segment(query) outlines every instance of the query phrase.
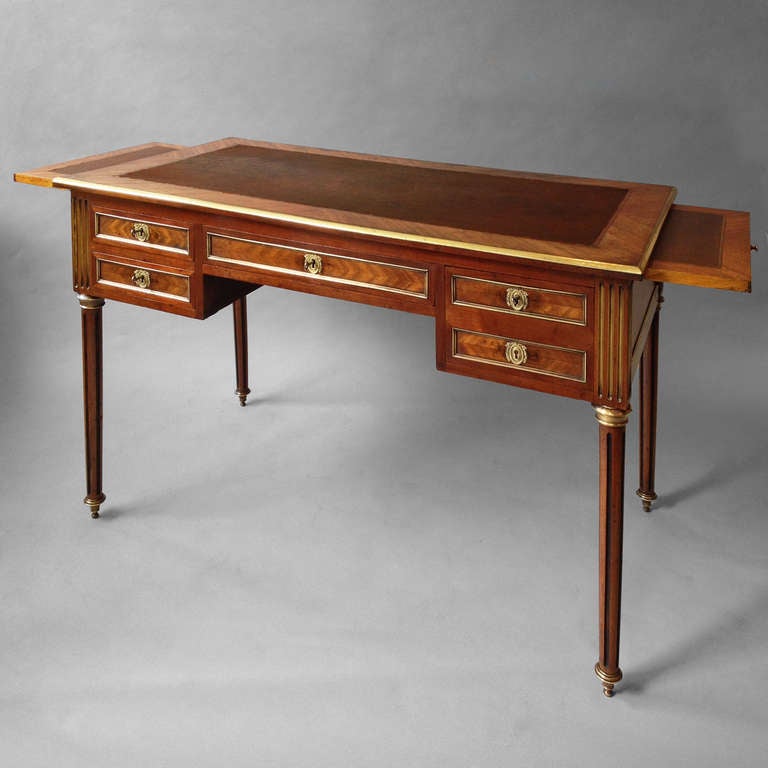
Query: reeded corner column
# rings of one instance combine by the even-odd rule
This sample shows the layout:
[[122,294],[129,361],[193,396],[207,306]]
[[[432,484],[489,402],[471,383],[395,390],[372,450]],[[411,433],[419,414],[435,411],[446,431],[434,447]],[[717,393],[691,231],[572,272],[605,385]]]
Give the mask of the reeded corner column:
[[247,396],[250,392],[248,385],[248,349],[247,326],[247,313],[246,296],[234,300],[233,304],[234,334],[236,365],[236,388],[235,393],[238,397],[241,406],[245,406]]
[[106,497],[102,490],[102,433],[103,411],[103,355],[102,332],[102,309],[105,300],[84,294],[77,294],[81,309],[83,377],[86,480],[87,493],[84,502],[90,509],[92,518],[98,518],[100,507]]
[[650,512],[652,504],[657,498],[655,487],[656,438],[657,426],[658,372],[659,337],[659,312],[663,298],[660,294],[659,301],[641,359],[640,372],[639,404],[640,408],[639,441],[639,487],[636,492],[641,501],[645,512]]
[[614,685],[622,679],[622,672],[619,666],[619,653],[622,565],[625,434],[630,408],[619,409],[603,406],[594,406],[595,414],[599,424],[599,631],[599,658],[595,666],[595,672],[602,682],[604,695],[610,697],[614,692]]

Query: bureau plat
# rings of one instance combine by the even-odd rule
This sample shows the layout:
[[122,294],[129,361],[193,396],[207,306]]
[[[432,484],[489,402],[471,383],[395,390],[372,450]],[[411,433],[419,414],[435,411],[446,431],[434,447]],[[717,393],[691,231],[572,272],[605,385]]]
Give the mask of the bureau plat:
[[229,139],[189,148],[155,143],[57,164],[15,175],[16,181],[71,189],[73,285],[81,307],[85,423],[86,503],[95,519],[105,498],[102,486],[102,309],[106,298],[201,319],[233,305],[237,397],[244,406],[248,393],[246,295],[267,285],[435,316],[437,369],[590,402],[599,426],[599,654],[595,669],[607,697],[621,678],[619,644],[623,528],[625,435],[633,377],[639,369],[640,481],[637,493],[646,512],[656,497],[654,483],[659,317],[663,282],[746,291],[750,289],[749,214],[673,205],[673,187],[494,170]]

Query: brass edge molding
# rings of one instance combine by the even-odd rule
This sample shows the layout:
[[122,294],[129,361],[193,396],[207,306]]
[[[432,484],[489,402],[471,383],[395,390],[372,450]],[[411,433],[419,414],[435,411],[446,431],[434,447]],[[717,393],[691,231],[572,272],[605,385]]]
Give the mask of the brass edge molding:
[[104,298],[95,297],[85,294],[78,294],[77,297],[81,308],[86,310],[99,309],[104,306],[105,302]]
[[630,277],[640,277],[644,272],[639,267],[576,257],[563,256],[533,251],[526,251],[476,243],[415,234],[322,220],[303,216],[221,203],[215,203],[199,199],[84,181],[65,177],[54,177],[53,186],[97,192],[135,199],[194,207],[212,211],[240,214],[250,217],[292,223],[327,230],[366,235],[415,243],[440,246],[531,261],[565,265],[616,273]]
[[625,409],[618,409],[605,406],[593,406],[596,418],[601,425],[608,427],[621,427],[627,424],[631,410],[629,406]]

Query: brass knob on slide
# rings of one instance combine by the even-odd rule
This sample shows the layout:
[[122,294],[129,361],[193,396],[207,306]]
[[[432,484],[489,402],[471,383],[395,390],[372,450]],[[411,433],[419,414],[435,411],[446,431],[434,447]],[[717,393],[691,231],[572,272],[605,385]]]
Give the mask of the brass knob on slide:
[[304,256],[304,267],[305,271],[311,274],[320,274],[322,271],[322,259],[320,255],[312,253],[306,253]]
[[512,309],[516,311],[524,311],[528,305],[528,293],[522,288],[514,287],[516,288],[507,288],[506,293],[506,304]]
[[145,242],[149,240],[150,236],[150,228],[148,224],[141,222],[136,222],[131,225],[130,233],[133,238],[141,242]]
[[525,345],[515,341],[508,341],[505,346],[505,357],[508,362],[513,365],[520,366],[524,365],[527,361],[527,349]]
[[150,287],[151,277],[150,273],[144,269],[135,269],[131,276],[131,280],[138,288],[147,289]]

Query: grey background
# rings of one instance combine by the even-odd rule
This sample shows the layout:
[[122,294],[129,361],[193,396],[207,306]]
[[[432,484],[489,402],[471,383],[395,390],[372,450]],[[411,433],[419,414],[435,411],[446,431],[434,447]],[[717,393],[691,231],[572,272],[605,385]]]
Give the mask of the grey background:
[[[766,413],[767,244],[768,6],[765,2],[550,2],[485,0],[430,2],[79,2],[0,2],[0,141],[0,763],[11,766],[246,766],[759,765],[768,747],[766,707],[768,604]],[[635,419],[629,431],[621,696],[604,701],[591,668],[596,654],[596,424],[587,405],[434,372],[433,320],[265,288],[250,299],[252,405],[235,405],[229,312],[202,324],[109,302],[105,314],[105,516],[94,524],[79,501],[83,493],[78,307],[71,293],[67,195],[10,183],[12,171],[153,140],[193,144],[230,135],[428,159],[677,185],[679,202],[753,211],[754,291],[750,296],[669,286],[663,321],[657,512],[644,516],[636,500]]]

